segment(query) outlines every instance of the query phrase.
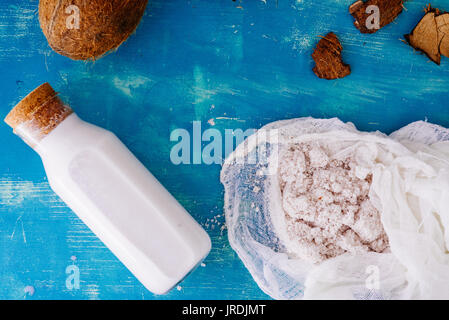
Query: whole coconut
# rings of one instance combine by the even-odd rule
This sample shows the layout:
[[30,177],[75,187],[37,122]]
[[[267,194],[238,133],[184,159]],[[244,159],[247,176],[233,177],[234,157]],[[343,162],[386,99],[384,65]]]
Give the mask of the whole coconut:
[[75,60],[97,59],[107,52],[120,46],[136,29],[144,13],[148,0],[39,0],[39,18],[41,27],[51,47],[58,53]]

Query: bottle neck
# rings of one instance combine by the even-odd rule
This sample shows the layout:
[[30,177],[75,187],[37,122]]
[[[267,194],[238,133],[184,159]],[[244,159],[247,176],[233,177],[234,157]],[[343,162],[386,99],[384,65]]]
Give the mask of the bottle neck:
[[54,154],[55,152],[61,155],[61,153],[67,155],[71,153],[75,147],[74,144],[76,141],[78,135],[82,134],[84,122],[73,112],[62,120],[53,130],[38,141],[34,141],[32,148],[39,154],[42,158],[50,154]]

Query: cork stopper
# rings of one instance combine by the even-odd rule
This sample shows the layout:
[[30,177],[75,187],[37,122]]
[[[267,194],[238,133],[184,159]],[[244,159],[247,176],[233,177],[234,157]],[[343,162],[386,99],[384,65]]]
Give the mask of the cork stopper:
[[5,119],[6,123],[13,128],[14,132],[18,135],[26,142],[33,147],[56,127],[73,112],[70,107],[63,104],[58,95],[48,83],[44,83],[29,94],[12,109]]

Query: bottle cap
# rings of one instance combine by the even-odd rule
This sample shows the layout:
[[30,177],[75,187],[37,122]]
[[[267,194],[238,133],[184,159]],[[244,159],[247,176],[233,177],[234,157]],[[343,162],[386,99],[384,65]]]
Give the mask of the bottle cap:
[[14,133],[18,135],[28,144],[33,147],[56,127],[73,112],[70,107],[63,104],[58,95],[48,83],[44,83],[29,94],[12,109],[5,119],[6,123],[13,128]]

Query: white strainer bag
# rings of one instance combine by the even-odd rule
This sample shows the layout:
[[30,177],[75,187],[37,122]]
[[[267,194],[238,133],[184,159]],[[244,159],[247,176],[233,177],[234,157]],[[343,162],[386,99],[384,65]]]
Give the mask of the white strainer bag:
[[[264,127],[246,140],[226,159],[221,174],[221,180],[225,188],[225,210],[229,241],[262,290],[275,299],[445,299],[449,298],[449,232],[449,178],[449,130],[426,122],[415,122],[388,137],[378,132],[370,133],[359,132],[351,123],[344,123],[337,119],[325,119],[301,118],[272,123]],[[316,265],[287,256],[282,236],[278,231],[282,226],[282,204],[277,172],[278,155],[292,143],[323,139],[328,142],[344,143],[345,146],[359,151],[364,167],[373,173],[370,198],[381,214],[382,223],[389,238],[391,253],[367,253],[355,255],[345,254]]]

